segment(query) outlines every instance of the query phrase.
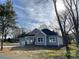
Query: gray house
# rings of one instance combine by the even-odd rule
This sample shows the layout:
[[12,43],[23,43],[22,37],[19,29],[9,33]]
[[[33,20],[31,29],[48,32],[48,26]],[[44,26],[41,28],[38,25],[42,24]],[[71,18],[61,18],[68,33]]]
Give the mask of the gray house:
[[20,38],[19,36],[20,42],[20,43],[22,46],[29,45],[33,45],[46,46],[59,46],[63,45],[63,40],[62,39],[56,32],[52,31],[51,31],[48,29],[38,30],[40,29],[34,29],[34,30],[26,34],[21,36]]

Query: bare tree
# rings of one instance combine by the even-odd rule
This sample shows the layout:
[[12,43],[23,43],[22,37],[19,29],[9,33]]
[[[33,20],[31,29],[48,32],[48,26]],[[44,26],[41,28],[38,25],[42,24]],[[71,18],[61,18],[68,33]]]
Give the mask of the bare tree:
[[[56,3],[57,3],[57,0],[53,0],[54,8],[55,8],[55,12],[57,17],[58,24],[60,28],[60,31],[61,31],[62,37],[63,38],[63,42],[66,48],[66,50],[68,55],[67,55],[67,59],[70,59],[70,55],[69,54],[70,54],[70,49],[69,50],[68,41],[69,41],[68,34],[70,30],[72,29],[72,25],[69,24],[67,25],[67,23],[69,23],[70,21],[67,20],[68,19],[68,16],[67,16],[68,13],[67,12],[64,12],[63,15],[61,15],[58,12]],[[70,25],[71,27],[68,27],[68,25]],[[70,28],[68,30],[65,29]],[[45,0],[48,1],[48,0]],[[62,20],[62,19],[64,19]],[[41,2],[41,1],[40,1]]]
[[62,35],[64,46],[65,44],[67,55],[67,59],[70,59],[70,50],[68,45],[69,37],[68,39],[68,34],[71,29],[70,27],[69,30],[66,30],[66,26],[68,28],[66,25],[68,21],[67,18],[68,20],[68,15],[67,17],[68,13],[66,12],[64,12],[61,16],[58,12],[56,3],[57,1],[58,0],[53,0],[55,10],[57,18],[57,19],[60,29]]
[[73,32],[75,36],[76,41],[76,45],[78,48],[79,42],[79,0],[63,0],[65,6],[67,11],[68,11],[69,15],[69,18],[70,22],[73,26]]

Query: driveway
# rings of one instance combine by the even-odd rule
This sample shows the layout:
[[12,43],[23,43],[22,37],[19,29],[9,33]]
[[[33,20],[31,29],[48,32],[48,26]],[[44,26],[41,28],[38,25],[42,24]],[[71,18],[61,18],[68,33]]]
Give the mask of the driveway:
[[0,59],[33,59],[28,57],[24,57],[12,56],[8,56],[1,54],[0,55]]

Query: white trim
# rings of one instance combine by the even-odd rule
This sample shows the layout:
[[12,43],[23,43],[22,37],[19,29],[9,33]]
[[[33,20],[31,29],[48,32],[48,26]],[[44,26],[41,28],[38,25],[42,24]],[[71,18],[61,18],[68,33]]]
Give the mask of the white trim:
[[47,45],[47,39],[45,34],[45,45]]
[[58,47],[60,45],[59,41],[59,37],[57,35],[57,39]]

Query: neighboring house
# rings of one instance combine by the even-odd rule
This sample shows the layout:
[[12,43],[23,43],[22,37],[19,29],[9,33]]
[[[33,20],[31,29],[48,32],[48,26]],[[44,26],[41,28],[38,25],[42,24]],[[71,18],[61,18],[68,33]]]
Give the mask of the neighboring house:
[[29,45],[33,45],[46,46],[59,46],[63,45],[63,40],[62,39],[56,32],[52,31],[51,31],[48,29],[38,30],[40,29],[34,29],[34,30],[26,34],[22,35],[19,36],[20,42],[20,43],[22,46]]

